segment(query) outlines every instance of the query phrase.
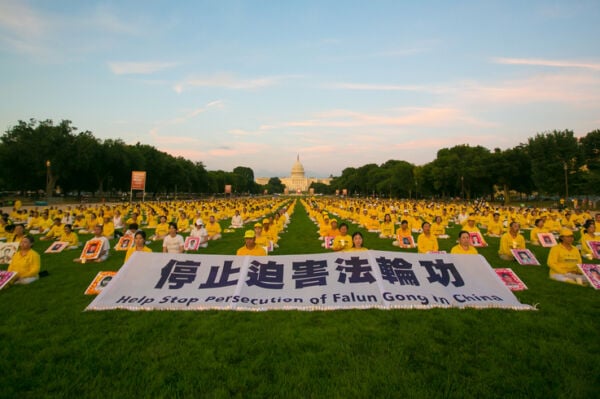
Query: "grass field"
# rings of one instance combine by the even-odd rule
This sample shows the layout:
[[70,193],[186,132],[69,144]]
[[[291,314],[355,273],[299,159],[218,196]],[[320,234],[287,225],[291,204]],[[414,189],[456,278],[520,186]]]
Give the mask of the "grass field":
[[[512,267],[530,289],[515,294],[522,303],[538,305],[538,311],[433,309],[429,310],[362,310],[315,312],[285,311],[255,312],[211,311],[199,312],[121,311],[83,312],[93,298],[82,293],[99,270],[119,270],[125,254],[113,252],[107,263],[78,265],[71,261],[79,253],[41,254],[51,244],[37,241],[33,247],[42,255],[42,266],[50,275],[28,286],[14,286],[0,292],[0,362],[1,398],[85,397],[120,398],[225,398],[229,397],[324,398],[600,398],[599,291],[549,280],[547,267],[523,266],[497,258],[498,239],[488,238],[491,247],[480,250],[493,267]],[[317,239],[316,228],[299,202],[290,224],[274,254],[315,253],[324,251]],[[207,253],[232,253],[242,245],[242,230],[210,243]],[[387,241],[365,232],[365,246],[371,249],[398,250]],[[545,262],[548,249],[532,248],[539,260]],[[441,249],[449,250],[455,240],[440,240]],[[157,252],[161,243],[150,246]],[[448,231],[455,238],[458,229]]]

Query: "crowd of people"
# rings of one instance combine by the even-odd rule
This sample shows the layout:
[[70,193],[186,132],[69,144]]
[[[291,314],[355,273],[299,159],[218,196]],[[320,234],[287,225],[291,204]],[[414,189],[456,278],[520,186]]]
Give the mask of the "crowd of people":
[[[477,248],[488,246],[485,237],[499,237],[498,257],[507,261],[514,260],[513,250],[540,245],[539,235],[550,234],[558,237],[558,244],[550,248],[547,263],[551,279],[585,285],[577,264],[582,263],[582,256],[591,260],[594,251],[590,243],[599,240],[594,224],[600,221],[600,214],[592,215],[587,211],[494,206],[484,203],[467,204],[414,201],[331,198],[300,199],[317,228],[317,238],[323,241],[323,247],[335,251],[364,251],[362,231],[349,231],[352,225],[400,248],[415,248],[420,253],[440,252],[439,240],[456,240],[456,244],[450,249],[450,254],[478,254]],[[136,251],[152,252],[148,244],[158,241],[162,242],[162,252],[181,253],[186,251],[185,237],[197,237],[199,249],[205,248],[213,241],[222,239],[223,235],[250,225],[243,235],[244,245],[237,250],[237,255],[266,255],[278,246],[281,233],[286,230],[296,202],[283,198],[255,198],[229,200],[153,202],[133,204],[104,204],[81,206],[50,207],[39,210],[16,206],[0,218],[0,240],[19,243],[19,248],[9,266],[9,271],[17,271],[20,283],[34,282],[40,272],[40,256],[31,248],[37,235],[41,241],[58,241],[67,243],[67,249],[80,249],[93,240],[100,248],[92,262],[103,262],[110,256],[110,240],[129,235],[132,245],[126,250],[125,261]],[[459,227],[458,236],[450,237],[446,232],[449,227]],[[92,234],[92,238],[83,245],[78,238],[83,234]],[[580,232],[580,243],[574,243],[574,232]],[[86,263],[86,257],[76,257],[73,262]],[[523,233],[529,229],[528,240]]]
[[[593,215],[588,211],[580,210],[514,207],[495,207],[485,203],[462,204],[415,201],[353,199],[345,198],[321,198],[303,202],[311,218],[318,226],[319,239],[326,241],[334,236],[332,250],[349,250],[338,243],[347,241],[347,224],[343,221],[338,228],[338,219],[352,223],[375,234],[381,239],[393,239],[393,245],[403,248],[417,248],[418,253],[439,253],[438,239],[449,239],[445,229],[451,226],[458,226],[460,230],[456,238],[457,242],[450,250],[450,254],[478,254],[477,247],[488,247],[485,237],[499,237],[498,257],[509,262],[515,259],[514,250],[526,250],[526,244],[540,246],[539,235],[548,234],[558,237],[558,244],[551,248],[547,261],[550,278],[560,281],[583,285],[587,283],[577,265],[582,263],[582,256],[591,260],[593,256],[590,242],[600,241],[595,229],[595,223],[600,221],[600,212]],[[579,231],[581,238],[579,244],[574,246],[574,233]],[[528,242],[523,234],[523,230],[530,230]],[[412,234],[418,234],[416,243]]]
[[[258,245],[266,254],[278,246],[279,237],[289,222],[295,204],[287,199],[260,198],[231,200],[153,202],[134,204],[105,204],[57,207],[49,207],[42,210],[25,208],[18,204],[9,212],[3,213],[0,219],[0,242],[15,243],[19,246],[7,268],[17,273],[17,284],[28,284],[38,279],[41,266],[39,253],[32,249],[35,235],[39,240],[66,243],[66,250],[84,249],[74,262],[79,263],[107,261],[111,253],[110,240],[118,240],[122,237],[129,237],[131,245],[126,248],[125,263],[135,251],[153,252],[148,245],[153,242],[162,242],[162,252],[173,253],[186,253],[184,236],[198,239],[198,249],[206,248],[210,241],[220,240],[225,232],[229,233],[254,223],[253,237]],[[80,242],[79,235],[93,235],[86,243]],[[93,257],[86,257],[86,248],[90,248]]]

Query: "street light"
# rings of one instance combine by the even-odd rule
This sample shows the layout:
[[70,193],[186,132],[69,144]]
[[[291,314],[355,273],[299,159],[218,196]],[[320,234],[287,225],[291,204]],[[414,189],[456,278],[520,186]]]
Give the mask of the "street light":
[[568,190],[568,169],[567,162],[565,161],[563,166],[564,166],[565,184],[565,203],[568,204],[568,195],[569,197]]
[[50,160],[47,160],[45,164],[46,166],[47,171],[46,178],[46,191],[47,201],[49,202],[50,197],[51,193],[51,184],[50,186],[51,180],[51,174],[50,170],[51,164]]

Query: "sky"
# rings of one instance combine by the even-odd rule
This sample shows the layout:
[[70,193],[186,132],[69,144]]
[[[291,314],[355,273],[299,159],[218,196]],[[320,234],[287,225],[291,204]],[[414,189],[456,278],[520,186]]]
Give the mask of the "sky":
[[344,168],[396,159],[422,165],[434,160],[438,150],[460,144],[481,145],[491,150],[511,148],[542,132],[570,129],[578,138],[600,127],[600,1],[350,1],[226,1],[52,1],[0,0],[0,128],[4,133],[21,120],[69,120],[81,131],[90,131],[99,139],[122,139],[126,144],[145,143],[173,155],[204,163],[206,169],[231,171],[238,165],[252,168],[256,177],[287,177],[298,155],[308,177],[339,176]]

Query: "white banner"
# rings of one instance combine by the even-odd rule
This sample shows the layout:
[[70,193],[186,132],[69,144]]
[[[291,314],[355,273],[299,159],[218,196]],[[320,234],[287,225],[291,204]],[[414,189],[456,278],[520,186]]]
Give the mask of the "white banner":
[[376,251],[363,251],[260,257],[224,255],[175,254],[135,252],[112,280],[85,310],[125,309],[130,310],[205,310],[209,309],[258,311],[279,309],[322,310],[368,308],[464,308],[506,308],[520,310],[532,310],[533,306],[521,304],[514,295],[502,282],[482,255],[423,254]]

